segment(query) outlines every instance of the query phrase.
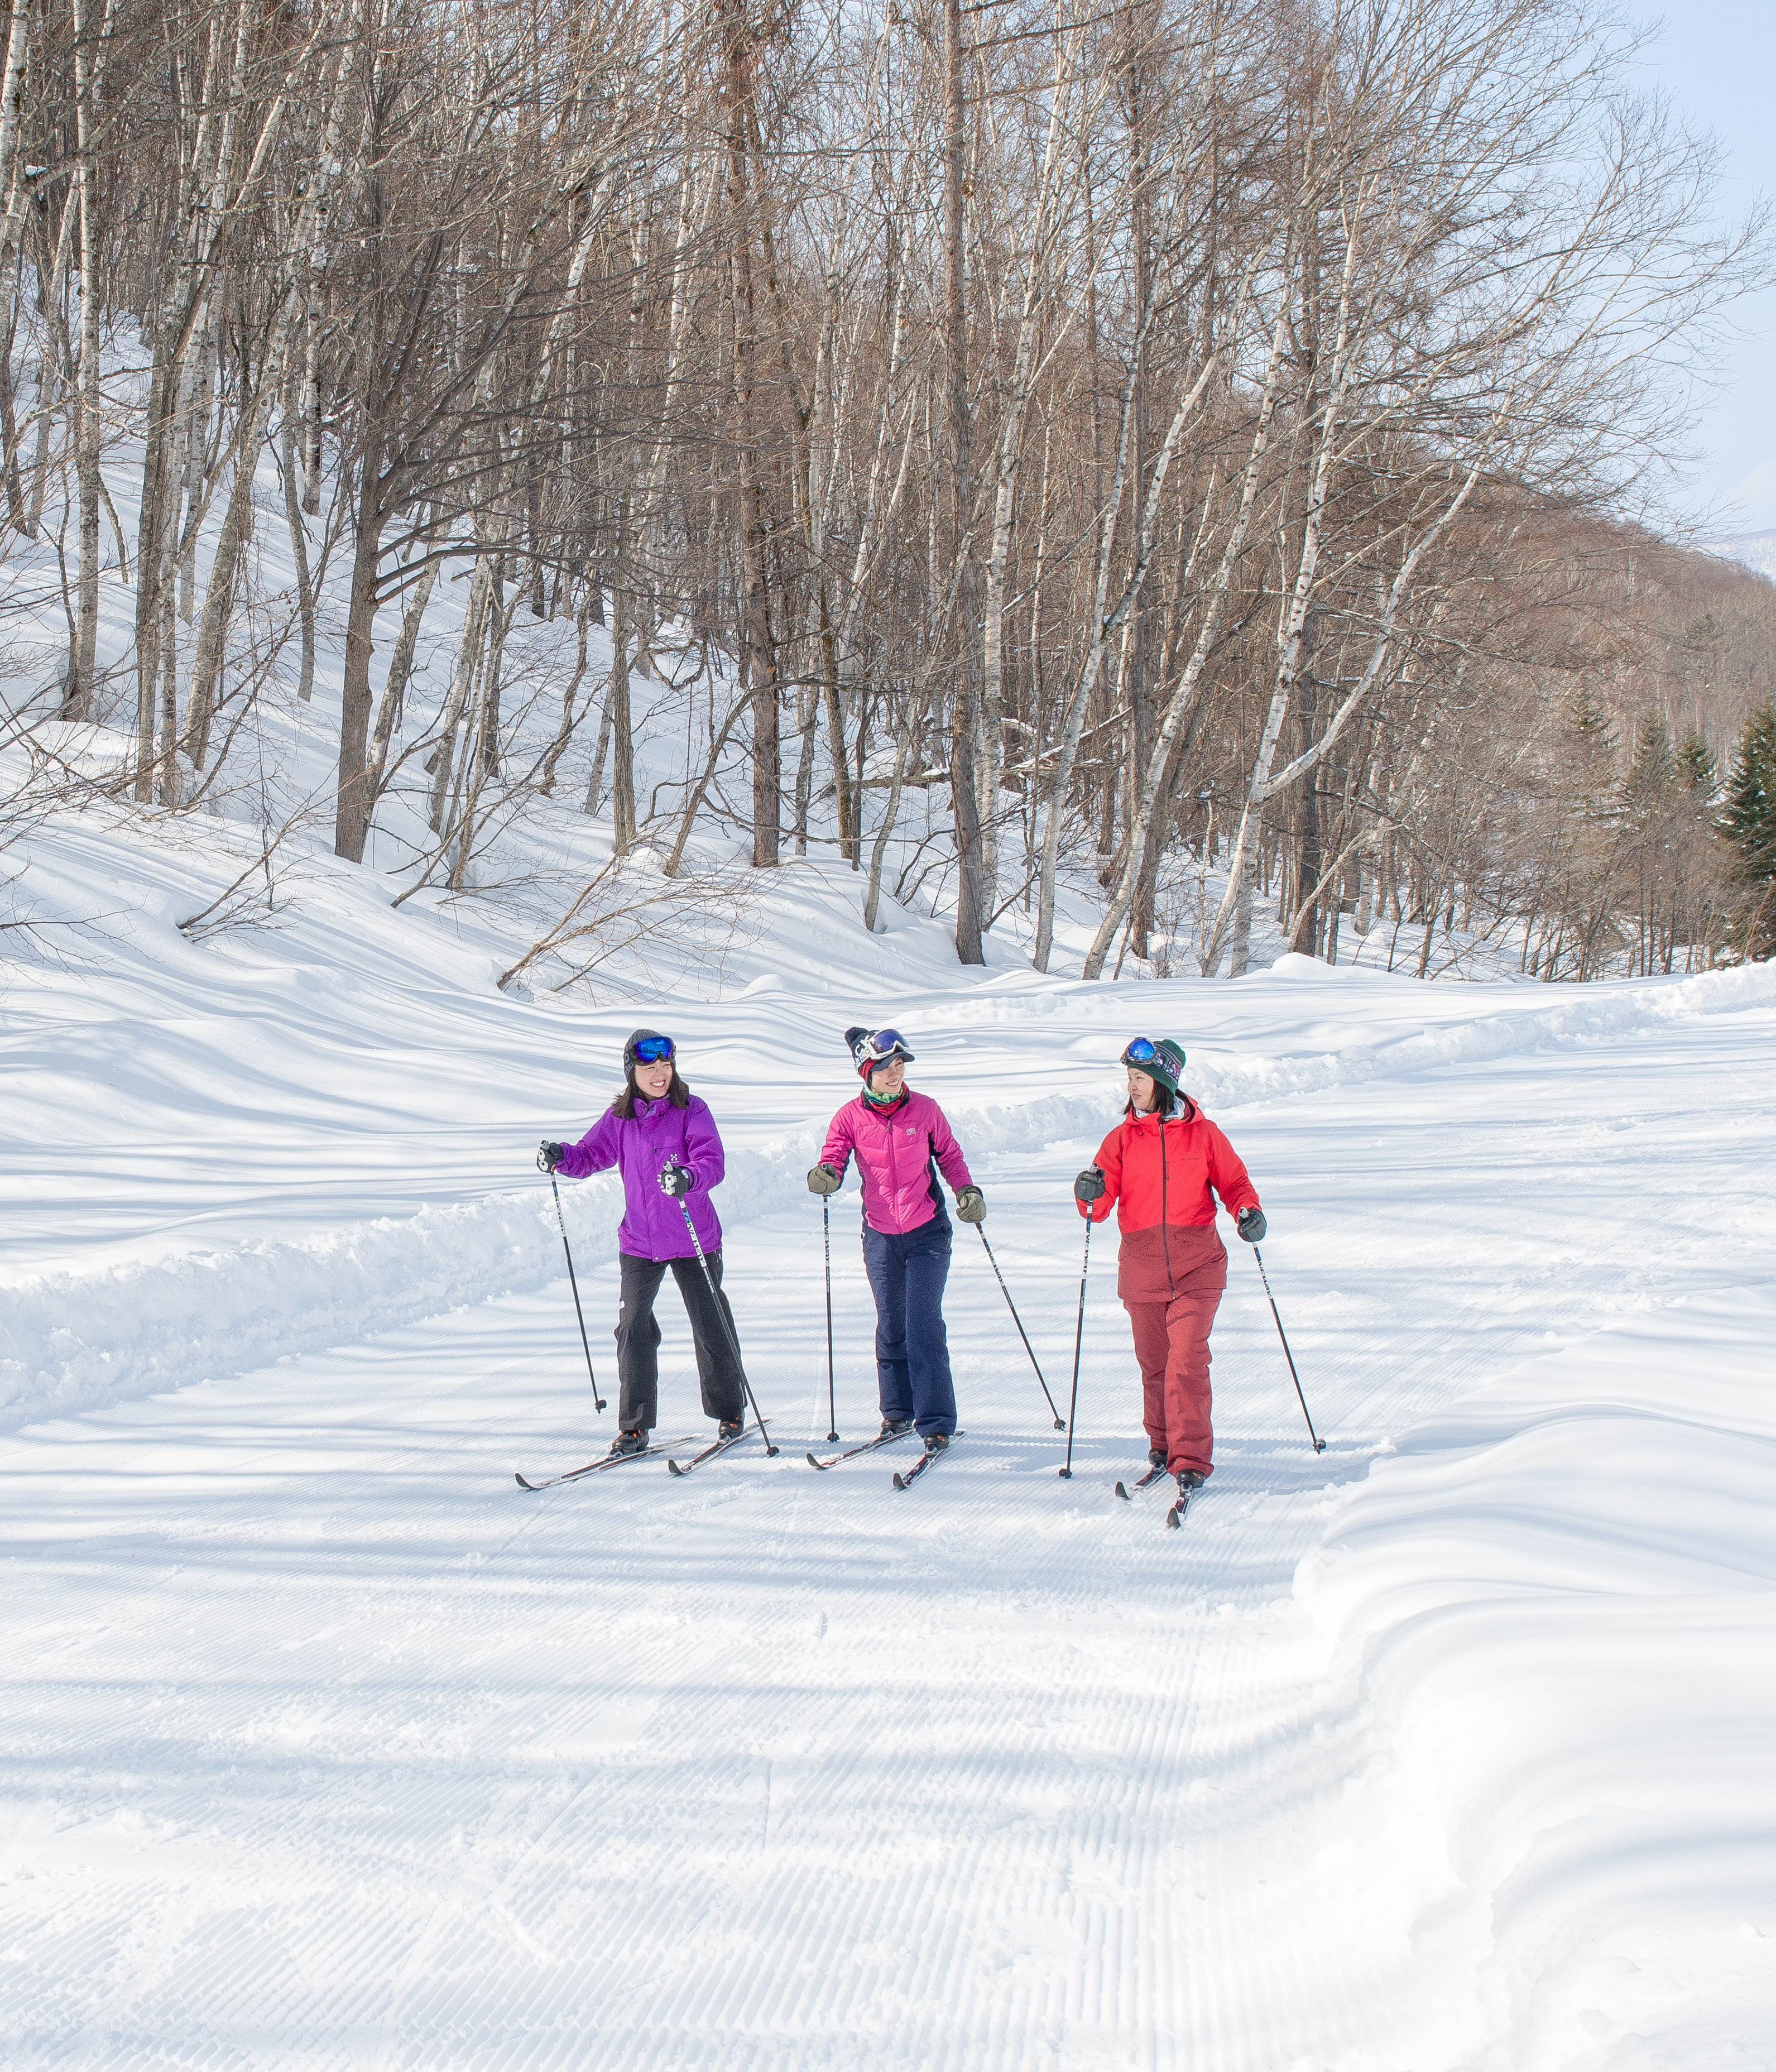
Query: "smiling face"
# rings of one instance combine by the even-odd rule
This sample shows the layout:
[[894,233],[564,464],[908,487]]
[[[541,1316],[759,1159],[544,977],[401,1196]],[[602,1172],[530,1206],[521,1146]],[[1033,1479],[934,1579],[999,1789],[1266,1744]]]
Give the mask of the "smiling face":
[[635,1083],[639,1092],[646,1098],[654,1100],[664,1097],[671,1086],[674,1067],[672,1059],[648,1062],[637,1059],[635,1069]]
[[1151,1075],[1131,1065],[1126,1068],[1129,1097],[1137,1112],[1149,1113],[1154,1107],[1157,1083]]
[[903,1088],[905,1077],[905,1060],[896,1057],[872,1068],[869,1083],[870,1092],[878,1098],[887,1099],[897,1096]]

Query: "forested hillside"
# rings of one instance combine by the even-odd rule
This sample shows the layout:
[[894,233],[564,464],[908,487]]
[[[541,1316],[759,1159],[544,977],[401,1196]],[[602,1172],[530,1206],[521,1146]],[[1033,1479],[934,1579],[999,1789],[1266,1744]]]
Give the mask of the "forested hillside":
[[1755,947],[1743,860],[1715,825],[1744,730],[1771,695],[1776,589],[1754,574],[1663,545],[1649,525],[1680,440],[1681,374],[1766,257],[1762,224],[1711,228],[1714,150],[1636,92],[1634,42],[1588,0],[1128,0],[1103,10],[925,0],[910,6],[397,0],[11,0],[0,119],[0,590],[6,676],[0,841],[70,810],[253,831],[263,886],[306,845],[384,875],[391,897],[524,892],[553,983],[573,980],[609,938],[810,852],[850,865],[872,927],[890,899],[944,915],[964,964],[1001,929],[1036,968],[1240,974],[1261,933],[1334,961],[1379,924],[1429,973],[1441,931],[1540,977],[1688,968]]

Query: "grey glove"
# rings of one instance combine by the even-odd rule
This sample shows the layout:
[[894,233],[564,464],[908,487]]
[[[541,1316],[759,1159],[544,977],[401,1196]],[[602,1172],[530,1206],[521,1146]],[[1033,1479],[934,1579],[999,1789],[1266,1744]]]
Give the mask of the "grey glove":
[[1082,1170],[1075,1178],[1073,1189],[1075,1200],[1083,1205],[1088,1206],[1102,1198],[1107,1190],[1102,1170],[1092,1165]]
[[552,1174],[561,1162],[565,1153],[565,1146],[560,1143],[545,1141],[541,1144],[536,1161],[540,1170]]
[[841,1185],[841,1175],[827,1165],[817,1164],[808,1172],[807,1182],[809,1190],[817,1195],[828,1196],[837,1191]]
[[986,1211],[982,1191],[978,1186],[969,1185],[960,1190],[956,1197],[956,1215],[964,1223],[977,1225],[984,1222]]
[[1261,1209],[1256,1207],[1249,1207],[1240,1213],[1236,1220],[1236,1227],[1240,1237],[1248,1243],[1256,1244],[1264,1238],[1268,1227],[1267,1220]]

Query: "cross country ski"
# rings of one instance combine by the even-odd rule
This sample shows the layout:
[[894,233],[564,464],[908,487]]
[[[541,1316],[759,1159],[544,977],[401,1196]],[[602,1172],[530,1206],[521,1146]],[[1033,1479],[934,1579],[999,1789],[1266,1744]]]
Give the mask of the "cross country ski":
[[[763,1424],[720,1437],[681,1464],[676,1458],[668,1458],[667,1465],[670,1474],[679,1478],[688,1474],[697,1467],[718,1457],[750,1437],[767,1437]],[[767,1453],[774,1454],[778,1450],[767,1441]]]
[[824,1471],[849,1460],[893,1443],[911,1434],[913,1430],[911,1422],[907,1421],[885,1429],[868,1441],[823,1459],[810,1449],[806,1455],[808,1464],[817,1470]]
[[950,1441],[948,1436],[934,1433],[926,1439],[924,1453],[904,1474],[897,1470],[892,1476],[893,1486],[898,1490],[906,1490],[949,1449]]
[[667,1453],[695,1443],[694,1434],[635,1449],[610,1452],[590,1462],[561,1474],[532,1481],[515,1473],[515,1481],[522,1490],[535,1492],[577,1480],[634,1460]]

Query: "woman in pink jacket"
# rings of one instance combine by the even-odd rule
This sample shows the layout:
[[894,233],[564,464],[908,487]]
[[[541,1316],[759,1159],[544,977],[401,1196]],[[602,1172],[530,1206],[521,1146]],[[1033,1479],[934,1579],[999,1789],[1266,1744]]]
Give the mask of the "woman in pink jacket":
[[828,1196],[840,1188],[849,1159],[857,1160],[862,1194],[862,1248],[878,1312],[876,1349],[883,1433],[898,1434],[915,1428],[928,1453],[943,1450],[955,1430],[957,1413],[941,1304],[951,1258],[952,1231],[938,1175],[956,1191],[957,1215],[970,1223],[984,1221],[985,1203],[947,1120],[936,1102],[905,1087],[905,1067],[915,1056],[896,1030],[853,1028],[845,1035],[865,1089],[835,1115],[808,1184],[811,1192]]

